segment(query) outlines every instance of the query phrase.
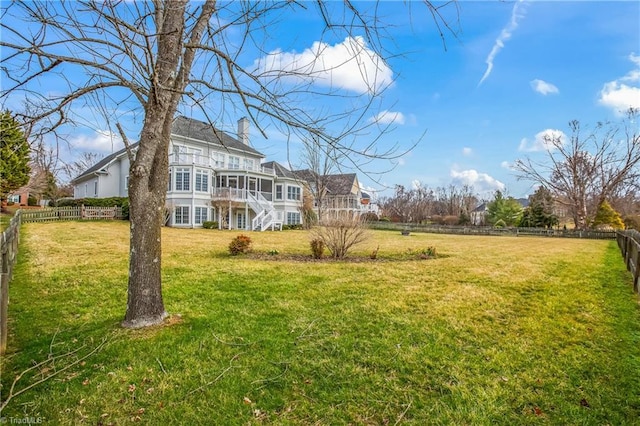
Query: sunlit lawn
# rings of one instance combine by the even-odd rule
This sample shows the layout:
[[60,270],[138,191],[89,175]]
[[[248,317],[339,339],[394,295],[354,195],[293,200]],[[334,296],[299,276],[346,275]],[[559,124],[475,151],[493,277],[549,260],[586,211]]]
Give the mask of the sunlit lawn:
[[[306,231],[249,233],[262,257],[229,257],[226,246],[239,233],[228,231],[164,229],[163,237],[164,297],[171,318],[166,326],[140,332],[120,329],[126,302],[128,224],[124,222],[71,222],[23,225],[20,259],[11,289],[9,352],[2,360],[2,399],[6,399],[16,374],[34,366],[15,386],[14,393],[37,381],[54,375],[10,400],[2,415],[8,418],[40,417],[50,424],[257,424],[510,424],[640,424],[640,308],[615,242],[548,238],[452,236],[378,231],[352,253],[360,262],[302,262],[280,259],[287,254],[311,254]],[[435,245],[440,258],[423,260],[411,254]],[[378,260],[370,262],[368,255],[379,246]]]

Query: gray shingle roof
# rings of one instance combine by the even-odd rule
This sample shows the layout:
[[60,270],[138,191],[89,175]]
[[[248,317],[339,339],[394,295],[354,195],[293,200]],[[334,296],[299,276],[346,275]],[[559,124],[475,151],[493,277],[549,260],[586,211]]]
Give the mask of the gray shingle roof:
[[[181,116],[174,118],[172,129],[172,135],[177,135],[218,145],[229,149],[233,149],[263,157],[264,155],[250,146],[244,144],[228,134],[201,121]],[[120,156],[126,152],[126,147],[120,150],[107,156],[78,176],[71,181],[74,182],[92,174],[99,172]],[[130,146],[134,148],[138,145],[138,141]]]
[[296,177],[292,171],[291,171],[281,164],[275,161],[271,161],[263,163],[262,164],[263,167],[273,169],[278,177],[283,177],[295,179]]
[[[350,173],[348,174],[344,174],[322,175],[319,179],[326,188],[327,192],[333,195],[350,195],[356,178],[356,173]],[[308,168],[304,170],[298,170],[293,172],[297,178],[308,182],[314,184],[318,178],[316,173]]]
[[[95,173],[99,172],[107,166],[113,161],[117,158],[122,155],[126,153],[126,147],[120,150],[105,157],[97,163],[78,176],[74,178],[71,182],[73,183],[85,177]],[[131,149],[136,149],[139,142],[131,144]]]
[[356,173],[352,173],[348,174],[344,174],[328,175],[324,176],[327,189],[333,194],[338,195],[346,195],[350,194],[354,184],[356,177]]
[[243,143],[235,138],[220,130],[215,128],[204,122],[182,116],[174,118],[172,129],[172,134],[186,137],[218,145],[230,149],[234,149],[259,156],[264,158],[264,155],[250,146]]

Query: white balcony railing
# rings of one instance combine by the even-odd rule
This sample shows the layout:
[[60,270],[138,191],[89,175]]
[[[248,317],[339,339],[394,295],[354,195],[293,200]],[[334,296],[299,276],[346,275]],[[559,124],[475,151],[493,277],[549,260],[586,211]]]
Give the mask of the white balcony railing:
[[236,201],[246,201],[249,199],[254,199],[257,197],[264,200],[268,203],[272,198],[272,193],[268,192],[263,192],[249,191],[243,188],[217,187],[212,189],[212,199],[222,199]]
[[271,168],[266,168],[259,164],[234,164],[217,161],[210,157],[201,154],[187,153],[171,153],[169,156],[169,163],[174,166],[187,165],[193,165],[202,167],[206,167],[211,169],[224,171],[231,170],[256,172],[271,175],[275,175],[275,170]]

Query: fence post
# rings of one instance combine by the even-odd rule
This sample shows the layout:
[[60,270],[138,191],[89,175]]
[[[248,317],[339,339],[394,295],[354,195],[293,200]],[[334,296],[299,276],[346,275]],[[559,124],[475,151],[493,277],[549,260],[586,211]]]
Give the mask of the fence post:
[[640,294],[640,243],[636,243],[635,270],[633,274],[633,287],[634,291],[636,294]]
[[7,343],[8,323],[8,297],[9,275],[8,273],[0,273],[0,355],[4,354],[6,350]]

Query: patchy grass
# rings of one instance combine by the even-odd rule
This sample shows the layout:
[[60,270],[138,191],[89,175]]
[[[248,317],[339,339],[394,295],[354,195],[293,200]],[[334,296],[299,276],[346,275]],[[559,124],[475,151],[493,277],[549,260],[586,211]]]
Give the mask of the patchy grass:
[[[14,377],[31,367],[12,392],[56,374],[10,400],[1,416],[17,418],[39,417],[52,424],[286,424],[631,424],[640,422],[640,310],[615,242],[534,238],[456,236],[375,232],[367,243],[354,248],[352,256],[366,258],[379,245],[378,262],[298,262],[283,255],[310,255],[308,233],[301,231],[250,233],[256,253],[276,252],[283,257],[273,262],[250,256],[229,256],[228,244],[239,233],[226,231],[163,229],[163,265],[165,305],[172,316],[165,326],[135,331],[119,329],[126,302],[128,224],[123,222],[24,224],[20,258],[11,287],[9,353],[2,359],[2,398],[7,399]],[[434,246],[439,257],[421,261],[406,254],[420,252]]]

